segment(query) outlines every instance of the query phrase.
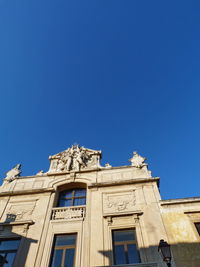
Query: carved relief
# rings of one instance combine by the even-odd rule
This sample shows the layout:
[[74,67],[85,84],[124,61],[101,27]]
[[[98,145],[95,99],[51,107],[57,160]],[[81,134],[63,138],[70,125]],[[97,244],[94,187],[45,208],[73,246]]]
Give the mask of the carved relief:
[[15,203],[11,204],[9,208],[6,212],[6,215],[5,222],[10,222],[22,220],[30,220],[32,214],[34,210],[36,203],[36,202],[23,203],[19,202],[21,203]]
[[135,205],[135,201],[136,201],[135,197],[135,193],[133,190],[132,192],[128,191],[129,192],[120,192],[116,193],[104,194],[103,199],[103,205],[104,213],[110,213],[128,211],[132,211]]
[[74,145],[66,150],[55,155],[49,157],[51,163],[50,167],[49,172],[55,172],[70,171],[74,170],[75,171],[79,171],[85,169],[101,167],[100,166],[101,151],[97,151],[85,148],[78,145]]

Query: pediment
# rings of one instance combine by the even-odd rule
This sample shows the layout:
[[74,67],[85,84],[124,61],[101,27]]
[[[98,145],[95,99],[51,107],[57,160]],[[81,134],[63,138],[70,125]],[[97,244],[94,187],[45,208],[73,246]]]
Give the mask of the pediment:
[[93,169],[98,168],[100,167],[101,151],[89,149],[82,146],[76,145],[72,145],[71,147],[66,150],[49,157],[50,163],[51,161],[49,172],[79,171],[87,169]]

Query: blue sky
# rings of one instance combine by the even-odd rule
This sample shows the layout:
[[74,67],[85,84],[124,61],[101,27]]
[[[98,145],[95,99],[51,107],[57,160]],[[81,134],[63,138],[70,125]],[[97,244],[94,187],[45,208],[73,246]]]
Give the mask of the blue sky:
[[199,175],[200,127],[199,119],[200,111],[200,1],[144,1],[93,0],[89,1],[67,0],[54,1],[50,0],[0,0],[0,148],[0,177],[5,177],[5,173],[17,163],[21,163],[23,175],[33,175],[41,169],[47,172],[49,165],[48,156],[64,150],[76,142],[86,147],[103,151],[102,165],[108,162],[114,166],[127,165],[133,150],[148,158],[149,167],[153,175],[161,177],[160,191],[163,199],[199,196],[200,174]]

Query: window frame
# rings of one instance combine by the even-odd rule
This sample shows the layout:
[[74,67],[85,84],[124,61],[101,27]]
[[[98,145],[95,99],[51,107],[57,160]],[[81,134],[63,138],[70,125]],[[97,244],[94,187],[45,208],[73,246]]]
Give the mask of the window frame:
[[[118,227],[120,228],[112,229],[111,228],[112,244],[112,255],[113,265],[118,266],[122,264],[138,264],[142,262],[141,259],[140,251],[139,251],[137,238],[136,229],[135,227],[122,228]],[[131,231],[129,230],[133,231],[133,235],[135,235],[135,240],[130,240],[118,241],[114,241],[114,232],[127,231]],[[140,261],[136,263],[129,263],[128,252],[128,245],[135,245],[138,255]],[[124,263],[117,264],[116,261],[115,250],[115,246],[116,246],[119,245],[123,246],[123,247],[125,254],[125,258],[126,262]]]
[[[78,233],[76,232],[72,232],[74,233],[57,233],[53,235],[53,240],[52,244],[51,249],[49,265],[47,266],[52,267],[53,259],[54,254],[55,250],[59,250],[60,247],[62,250],[62,256],[61,263],[61,267],[64,267],[64,264],[66,253],[67,248],[74,248],[74,258],[73,267],[77,266],[76,265],[76,261],[77,247]],[[74,245],[69,245],[57,246],[57,249],[55,245],[56,241],[56,237],[59,236],[65,236],[67,235],[74,235],[76,236],[75,243]]]

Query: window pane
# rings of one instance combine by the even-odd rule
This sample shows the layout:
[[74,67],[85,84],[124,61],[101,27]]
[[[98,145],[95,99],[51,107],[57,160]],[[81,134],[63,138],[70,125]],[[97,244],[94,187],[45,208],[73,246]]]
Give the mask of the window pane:
[[64,246],[71,245],[75,245],[76,239],[76,235],[74,234],[70,235],[60,235],[59,237],[59,234],[56,238],[55,246],[57,247],[58,246]]
[[74,206],[85,205],[86,203],[86,199],[84,198],[77,198],[79,199],[74,199]]
[[[0,253],[1,257],[2,256],[0,260],[0,266],[2,267],[1,263],[2,264],[5,262],[6,258],[6,253]],[[3,266],[4,266],[4,265],[3,264]]]
[[72,191],[74,190],[69,190],[61,192],[61,197],[64,198],[62,197],[67,198],[71,198],[72,196]]
[[129,245],[128,246],[128,260],[129,262],[127,263],[139,263],[140,261],[139,252],[138,254],[137,248],[135,244],[131,244]]
[[118,245],[114,247],[114,254],[115,264],[125,264],[127,263],[126,260],[125,254],[124,247],[123,245]]
[[135,231],[133,230],[126,230],[118,231],[119,230],[113,232],[114,242],[119,241],[131,241],[135,240]]
[[1,241],[0,239],[0,251],[5,250],[10,250],[17,249],[19,245],[20,240],[19,239],[15,240],[14,239],[12,240],[3,240]]
[[8,267],[12,267],[13,265],[14,260],[16,253],[8,253],[6,257],[6,260],[9,262],[7,263],[6,263],[2,266]]
[[72,199],[60,199],[59,203],[59,207],[65,207],[72,206]]
[[65,258],[65,262],[64,267],[73,267],[74,265],[74,259],[75,249],[67,249],[66,252]]
[[195,223],[195,225],[199,235],[200,235],[200,223]]
[[86,196],[86,189],[75,189],[75,194],[76,198],[78,196]]
[[60,267],[61,266],[62,258],[63,250],[54,250],[54,253],[52,262],[51,266],[54,267]]

